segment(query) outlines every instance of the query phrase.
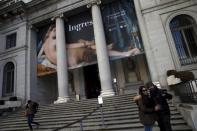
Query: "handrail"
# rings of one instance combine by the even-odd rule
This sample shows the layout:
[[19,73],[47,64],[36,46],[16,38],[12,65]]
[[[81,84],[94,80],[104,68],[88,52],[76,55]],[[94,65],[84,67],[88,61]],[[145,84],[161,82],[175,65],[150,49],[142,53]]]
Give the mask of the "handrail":
[[181,102],[186,103],[197,103],[197,79],[193,79],[195,80],[191,80],[187,82],[178,84],[176,85],[171,86],[171,88],[175,93],[175,95],[179,96],[181,101]]
[[97,110],[99,109],[99,106],[96,107],[98,108],[93,109],[93,111],[82,117],[82,118],[68,124],[64,126],[56,128],[57,129],[51,130],[54,131],[59,131],[60,130],[68,127],[79,122],[80,122],[85,119]]

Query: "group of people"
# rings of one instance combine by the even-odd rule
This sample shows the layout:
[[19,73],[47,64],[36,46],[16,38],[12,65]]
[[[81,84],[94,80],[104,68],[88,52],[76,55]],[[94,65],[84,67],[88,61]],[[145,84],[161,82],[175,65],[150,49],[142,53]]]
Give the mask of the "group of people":
[[145,86],[140,86],[139,89],[139,95],[135,96],[134,99],[134,100],[138,106],[139,110],[139,117],[140,121],[144,126],[144,130],[147,131],[152,131],[154,124],[157,121],[160,131],[172,131],[170,120],[170,111],[169,106],[167,100],[173,99],[171,94],[167,93],[167,90],[164,90],[160,89],[155,85],[151,82],[149,82],[144,85]]
[[[149,82],[144,85],[145,86],[140,86],[139,89],[139,95],[136,96],[135,95],[134,100],[138,106],[139,110],[139,117],[140,121],[144,126],[144,130],[147,131],[152,131],[155,121],[157,121],[160,131],[172,131],[170,120],[170,111],[169,106],[167,100],[168,100],[172,99],[172,95],[166,92],[168,91],[160,89],[158,87],[151,82]],[[34,122],[34,117],[38,109],[39,104],[30,100],[28,100],[28,101],[25,108],[25,115],[27,118],[27,120],[30,131],[33,131],[32,124],[35,124],[37,127],[38,128],[40,124],[36,122]]]

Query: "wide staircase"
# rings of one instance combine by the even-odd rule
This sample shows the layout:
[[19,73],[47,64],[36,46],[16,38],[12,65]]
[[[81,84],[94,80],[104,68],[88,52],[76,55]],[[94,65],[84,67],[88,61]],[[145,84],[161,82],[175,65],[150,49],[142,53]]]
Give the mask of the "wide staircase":
[[[111,97],[103,98],[103,102],[104,102],[102,107],[99,106],[97,99],[90,99],[78,101],[71,101],[67,103],[59,104],[55,104],[40,106],[38,113],[36,115],[35,120],[41,124],[37,130],[34,125],[35,131],[143,131],[143,126],[140,124],[138,116],[138,109],[136,105],[133,100],[134,94],[126,94],[128,95],[115,96]],[[0,131],[28,131],[28,127],[27,124],[26,119],[23,115],[23,111],[20,111],[10,114],[6,117],[0,118]],[[174,106],[169,102],[170,107],[171,111],[171,120],[173,131],[193,131],[186,123],[183,118]],[[154,131],[160,131],[157,125],[154,126]]]

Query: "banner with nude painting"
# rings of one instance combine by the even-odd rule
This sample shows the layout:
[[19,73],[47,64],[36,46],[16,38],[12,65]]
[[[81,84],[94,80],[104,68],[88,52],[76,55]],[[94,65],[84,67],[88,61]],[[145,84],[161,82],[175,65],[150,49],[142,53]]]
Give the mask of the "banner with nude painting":
[[[111,59],[118,59],[141,53],[143,50],[142,46],[138,27],[137,20],[134,9],[134,6],[131,0],[126,0],[122,1],[117,1],[105,5],[101,5],[101,9],[104,27],[109,57]],[[66,39],[67,59],[67,63],[64,63],[68,65],[69,69],[73,69],[96,63],[97,62],[96,51],[96,44],[94,38],[93,24],[90,10],[88,11],[80,13],[67,18],[65,21],[65,35]],[[37,50],[38,60],[38,76],[42,76],[56,72],[56,64],[57,59],[56,52],[56,39],[55,24],[51,23],[40,28],[38,34]]]
[[[65,20],[65,32],[67,56],[67,62],[65,62],[65,66],[67,65],[69,69],[79,68],[80,67],[91,64],[96,63],[96,51],[94,39],[93,26],[91,15],[89,11],[86,11],[70,17],[69,18]],[[56,31],[55,24],[51,23],[40,28],[38,33],[37,48],[37,58],[38,62],[37,67],[37,72],[38,76],[42,76],[57,72],[56,71],[57,60],[56,49]]]

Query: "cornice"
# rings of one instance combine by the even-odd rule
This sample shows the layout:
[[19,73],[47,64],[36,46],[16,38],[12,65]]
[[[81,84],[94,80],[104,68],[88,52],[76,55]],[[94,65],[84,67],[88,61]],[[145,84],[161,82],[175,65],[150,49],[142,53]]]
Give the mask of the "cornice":
[[173,1],[168,3],[160,4],[156,6],[144,9],[142,9],[142,14],[145,14],[153,12],[159,10],[174,6],[175,5],[176,5],[189,2],[192,0],[176,0],[178,1]]
[[[43,9],[39,11],[43,12],[38,15],[35,14],[35,12],[32,12],[31,15],[28,15],[28,22],[29,20],[30,24],[34,24],[42,21],[45,20],[53,18],[59,15],[60,14],[64,14],[69,15],[68,12],[72,10],[76,9],[80,7],[84,7],[82,6],[86,7],[87,3],[87,1],[83,0],[76,0],[78,1],[73,1],[73,3],[63,6],[58,7],[58,4],[60,4],[59,1],[56,4],[57,7],[55,8],[51,8],[51,10],[47,10],[45,13],[44,9]],[[48,9],[50,9],[49,7]],[[65,17],[67,17],[66,15]]]
[[24,16],[26,8],[25,10],[25,3],[22,1],[16,1],[18,2],[13,2],[10,4],[6,4],[2,6],[0,6],[0,24],[6,23],[5,22],[6,20],[11,19],[17,16],[20,16],[22,20],[23,15]]
[[2,58],[11,54],[14,54],[18,52],[27,50],[28,46],[27,48],[27,45],[23,45],[25,46],[15,47],[11,48],[6,50],[2,52],[0,52],[0,58]]

